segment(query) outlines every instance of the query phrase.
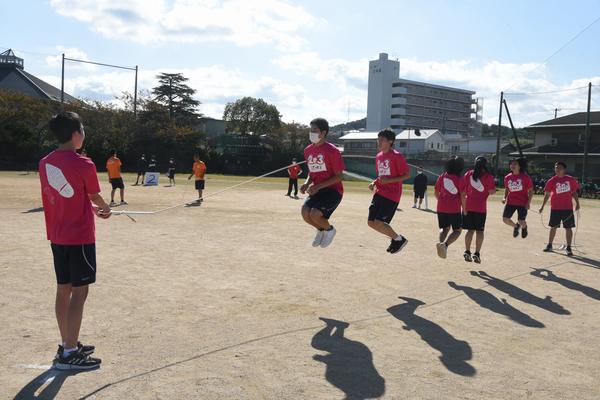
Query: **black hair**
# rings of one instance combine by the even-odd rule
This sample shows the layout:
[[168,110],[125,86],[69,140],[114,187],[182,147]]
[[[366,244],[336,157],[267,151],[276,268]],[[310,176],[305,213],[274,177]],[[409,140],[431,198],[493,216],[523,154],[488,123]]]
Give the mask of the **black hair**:
[[113,156],[118,152],[114,149],[110,151],[110,155]]
[[562,161],[559,161],[554,164],[556,165],[561,165],[566,171],[567,167],[566,163]]
[[199,159],[200,158],[199,154],[195,153],[197,154],[193,154],[193,158],[198,158]]
[[518,164],[519,166],[520,172],[525,173],[527,173],[528,166],[528,162],[526,158],[522,157],[518,157],[520,158],[514,158],[509,160],[509,164],[513,163],[514,162]]
[[487,166],[487,160],[486,158],[482,156],[478,156],[475,160],[473,178],[476,181],[478,181],[480,177],[484,175],[485,173],[489,173],[489,170]]
[[49,128],[52,133],[59,142],[61,144],[66,143],[72,139],[72,135],[74,131],[82,132],[82,121],[79,115],[73,112],[61,112],[52,117],[49,123]]
[[393,143],[394,143],[396,136],[395,132],[390,128],[387,128],[382,130],[378,133],[378,137],[383,137],[392,142]]
[[329,133],[329,124],[327,120],[323,118],[314,118],[310,123],[311,127],[313,125],[317,127],[320,131],[325,131],[326,135]]
[[446,162],[445,167],[445,171],[450,174],[458,176],[462,175],[462,172],[464,168],[464,159],[460,157],[454,157],[452,158]]

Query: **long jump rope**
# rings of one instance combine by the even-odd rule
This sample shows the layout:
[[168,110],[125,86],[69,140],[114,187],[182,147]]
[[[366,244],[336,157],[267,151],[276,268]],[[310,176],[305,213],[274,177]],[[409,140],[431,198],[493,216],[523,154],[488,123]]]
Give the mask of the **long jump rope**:
[[[117,210],[110,212],[114,215],[126,215],[131,221],[136,222],[132,215],[153,215],[168,211],[173,209],[192,204],[194,202],[186,201],[154,211]],[[288,169],[294,164],[291,164],[250,179],[208,194],[203,196],[203,199],[215,196],[225,192],[256,181],[269,176]],[[571,247],[577,252],[584,253],[578,248],[584,246],[576,244],[577,234],[581,219],[580,216],[580,209],[575,212],[567,220],[571,218],[575,218],[575,230]],[[344,174],[357,179],[365,181],[371,181],[374,179],[355,173],[344,171]],[[434,172],[409,163],[408,165],[417,168],[434,176],[439,177],[440,175]],[[544,224],[543,213],[539,213],[542,226],[547,230],[552,229]],[[352,155],[353,158],[362,158],[372,160],[373,158],[369,156],[356,155]],[[306,161],[297,162],[296,165],[301,165],[306,163]],[[566,248],[566,243],[559,248],[562,250]],[[181,198],[187,194],[185,190]]]

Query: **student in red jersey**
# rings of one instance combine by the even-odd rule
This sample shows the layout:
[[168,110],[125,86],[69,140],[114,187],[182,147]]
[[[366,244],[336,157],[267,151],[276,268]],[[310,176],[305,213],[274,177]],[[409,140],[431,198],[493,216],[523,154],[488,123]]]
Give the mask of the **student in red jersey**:
[[573,199],[575,202],[575,210],[579,210],[580,206],[577,192],[579,188],[578,181],[573,177],[566,174],[566,164],[560,161],[555,164],[555,175],[547,181],[544,189],[545,195],[542,205],[538,212],[542,213],[545,206],[550,197],[551,210],[549,224],[550,228],[548,244],[544,250],[546,252],[552,251],[552,246],[556,233],[556,229],[561,225],[565,228],[567,245],[566,250],[566,255],[571,256],[573,255],[571,247],[573,234],[572,230],[575,226],[575,218],[573,210]]
[[[527,215],[533,195],[533,181],[526,172],[527,168],[527,161],[523,158],[510,160],[509,165],[511,172],[504,177],[504,184],[505,188],[504,197],[502,201],[505,206],[503,213],[503,222],[513,228],[513,237],[517,237],[519,233],[519,228],[521,228],[521,237],[525,239],[528,235],[526,220]],[[511,219],[516,210],[519,223],[516,223]]]
[[291,194],[292,188],[294,188],[294,197],[297,198],[298,190],[298,178],[302,173],[302,169],[297,163],[297,159],[293,157],[291,166],[287,170],[289,176],[288,191],[286,195],[288,198]]
[[42,159],[39,164],[39,172],[47,235],[51,244],[58,287],[56,296],[55,311],[62,342],[59,346],[54,362],[55,368],[65,370],[79,370],[99,367],[101,360],[89,356],[95,350],[94,346],[82,345],[78,340],[83,314],[84,304],[88,294],[88,286],[96,281],[95,228],[94,215],[105,219],[110,217],[111,210],[99,194],[100,188],[95,166],[91,160],[76,153],[82,146],[85,136],[83,125],[79,116],[72,112],[62,112],[52,118],[49,124],[50,130],[60,143],[57,149]]
[[[462,220],[461,210],[462,206],[461,199],[461,192],[465,192],[464,181],[462,176],[462,172],[464,168],[464,160],[459,157],[454,157],[446,162],[445,167],[445,171],[437,180],[435,185],[434,194],[437,200],[437,211],[439,231],[439,241],[436,245],[437,253],[440,258],[446,258],[449,245],[456,241],[461,234]],[[449,233],[452,227],[452,234]]]
[[343,195],[342,174],[345,168],[341,153],[334,145],[326,141],[329,128],[328,120],[317,118],[310,122],[310,139],[312,143],[305,148],[304,155],[308,168],[309,174],[307,180],[300,188],[301,194],[308,193],[309,195],[302,207],[302,218],[318,231],[312,244],[313,247],[329,247],[336,233],[335,229],[328,220],[341,201]]
[[374,192],[368,215],[368,226],[376,231],[389,237],[391,241],[386,251],[393,254],[398,252],[404,248],[408,242],[401,234],[397,234],[390,224],[394,216],[399,204],[402,192],[402,182],[410,177],[410,171],[407,163],[403,155],[393,149],[396,134],[390,129],[384,129],[378,133],[378,146],[380,151],[376,157],[376,164],[377,178],[368,185],[369,189]]
[[[473,261],[477,263],[481,262],[480,252],[484,239],[484,233],[487,211],[487,198],[496,192],[496,187],[493,176],[489,171],[487,167],[487,158],[480,156],[475,159],[474,169],[468,171],[464,176],[464,190],[461,194],[461,201],[463,205],[463,229],[467,230],[465,237],[465,248],[464,257],[465,261],[469,262]],[[474,235],[476,236],[475,253],[471,254],[471,244]]]

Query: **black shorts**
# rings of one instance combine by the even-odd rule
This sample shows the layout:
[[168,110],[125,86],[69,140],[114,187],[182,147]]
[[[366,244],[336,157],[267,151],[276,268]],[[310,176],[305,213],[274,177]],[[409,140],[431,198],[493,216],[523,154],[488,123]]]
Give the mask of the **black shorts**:
[[506,204],[504,208],[503,214],[503,218],[512,218],[513,214],[517,211],[518,219],[519,221],[523,221],[526,219],[528,212],[526,207],[524,206],[520,206],[510,205]]
[[173,169],[169,169],[168,171],[168,175],[169,179],[174,179],[175,175],[175,170]]
[[418,198],[423,199],[425,194],[426,189],[415,189],[414,192],[414,198],[416,199]]
[[145,175],[146,172],[144,171],[137,171],[137,175],[140,176],[141,174],[141,176]]
[[443,213],[437,212],[438,220],[438,225],[440,229],[447,228],[451,226],[454,231],[461,229],[462,223],[462,213]]
[[205,181],[203,180],[196,180],[195,183],[195,189],[198,190],[204,190],[205,186]]
[[556,227],[560,227],[561,223],[563,228],[575,228],[575,216],[572,210],[551,210],[549,224],[549,226],[554,228]]
[[96,279],[96,261],[95,244],[69,245],[59,245],[51,243],[57,282],[59,284],[72,284],[73,287],[82,286],[94,283]]
[[325,188],[320,190],[313,196],[309,196],[304,202],[303,207],[307,207],[311,209],[317,209],[323,214],[324,218],[329,219],[332,214],[338,206],[342,199],[342,195],[337,190],[329,188]]
[[468,214],[462,216],[462,227],[467,230],[484,231],[487,213],[468,212]]
[[375,194],[372,199],[371,204],[369,208],[368,220],[371,221],[377,220],[382,221],[389,224],[393,218],[397,209],[399,203],[389,199],[377,194]]
[[112,189],[124,189],[124,185],[123,180],[122,178],[112,178],[111,177],[110,182],[112,186]]

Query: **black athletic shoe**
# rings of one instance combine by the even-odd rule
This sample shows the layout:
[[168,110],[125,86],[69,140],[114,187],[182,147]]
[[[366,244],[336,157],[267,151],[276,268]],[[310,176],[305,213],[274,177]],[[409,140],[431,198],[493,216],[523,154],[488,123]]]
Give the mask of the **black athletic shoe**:
[[401,240],[392,240],[389,249],[389,253],[394,254],[400,251],[407,245],[408,241],[405,237],[402,236]]
[[472,257],[473,261],[476,263],[480,264],[481,262],[481,258],[479,253],[477,252],[475,252]]
[[545,252],[552,252],[553,250],[552,244],[549,243],[543,250]]
[[567,246],[566,249],[566,255],[569,256],[573,256],[573,254],[572,250],[570,246]]
[[[84,345],[80,342],[78,342],[77,345],[78,351],[80,351],[86,355],[90,355],[93,354],[95,350],[95,346],[91,345]],[[58,349],[54,359],[54,361],[56,361],[61,357],[62,357],[64,351],[64,347],[62,345],[58,345]]]
[[521,236],[523,239],[527,237],[528,235],[528,231],[527,227],[525,227],[521,229]]
[[87,370],[97,368],[102,364],[100,359],[90,357],[90,356],[85,354],[78,350],[72,353],[67,357],[62,356],[58,359],[54,365],[55,368],[61,370]]
[[514,226],[513,233],[513,237],[515,237],[516,238],[519,234],[519,227],[518,224],[515,228]]
[[471,254],[472,253],[468,250],[464,250],[466,251],[463,254],[463,256],[466,262],[472,262],[473,260]]

